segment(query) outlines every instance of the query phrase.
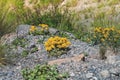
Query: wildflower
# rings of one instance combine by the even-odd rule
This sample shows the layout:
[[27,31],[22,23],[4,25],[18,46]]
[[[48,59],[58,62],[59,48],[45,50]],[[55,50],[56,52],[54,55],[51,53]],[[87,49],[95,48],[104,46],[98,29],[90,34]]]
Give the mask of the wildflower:
[[31,32],[33,32],[38,29],[34,26],[31,26],[30,31]]
[[104,42],[105,40],[106,39],[102,38],[101,41]]
[[55,37],[51,37],[44,43],[46,44],[44,44],[47,51],[50,51],[55,48],[67,48],[71,43],[66,39],[68,38],[64,38],[56,36]]
[[46,24],[39,24],[39,26],[43,27],[41,28],[48,27],[48,25]]

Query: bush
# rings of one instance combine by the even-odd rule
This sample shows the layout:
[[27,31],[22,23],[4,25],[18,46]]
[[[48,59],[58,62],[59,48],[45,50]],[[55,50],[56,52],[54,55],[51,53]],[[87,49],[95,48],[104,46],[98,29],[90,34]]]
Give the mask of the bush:
[[60,74],[55,66],[45,65],[38,65],[33,69],[23,69],[22,71],[22,75],[25,80],[64,80],[62,79],[67,77],[67,76],[66,72],[65,74]]
[[49,28],[47,24],[39,24],[39,28],[35,26],[31,26],[29,34],[38,35],[49,35]]
[[105,27],[107,28],[101,27],[96,27],[94,30],[93,35],[91,36],[93,36],[91,40],[91,42],[92,40],[94,44],[100,44],[104,46],[108,46],[114,49],[115,51],[115,49],[120,47],[120,40],[119,42],[120,38],[120,35],[119,37],[120,33],[120,30],[114,27]]

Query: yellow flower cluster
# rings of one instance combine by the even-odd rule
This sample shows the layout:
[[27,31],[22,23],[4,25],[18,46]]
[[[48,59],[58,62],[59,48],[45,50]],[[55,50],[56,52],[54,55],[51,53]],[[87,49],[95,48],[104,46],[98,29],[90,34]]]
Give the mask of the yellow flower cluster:
[[103,42],[107,40],[110,40],[111,36],[114,38],[115,38],[115,35],[112,35],[116,33],[116,34],[120,32],[120,30],[118,30],[114,27],[107,27],[105,28],[99,27],[95,28],[94,31],[95,33],[93,37],[99,39],[100,39],[101,42]]
[[56,36],[55,37],[51,37],[44,43],[46,44],[44,44],[47,51],[50,51],[55,48],[59,48],[60,49],[69,47],[70,43],[71,45],[70,41],[67,40],[69,39],[65,38]]
[[48,25],[46,24],[39,24],[39,26],[40,26],[42,31],[47,30],[48,30]]
[[38,29],[34,26],[31,26],[30,28],[30,32],[33,32]]

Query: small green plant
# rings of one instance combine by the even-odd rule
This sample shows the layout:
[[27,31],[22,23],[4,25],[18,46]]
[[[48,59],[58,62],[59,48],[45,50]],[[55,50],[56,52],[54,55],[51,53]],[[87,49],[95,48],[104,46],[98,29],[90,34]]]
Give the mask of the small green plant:
[[31,53],[35,53],[34,52],[38,51],[38,49],[39,48],[35,47],[31,49]]
[[28,39],[20,38],[16,38],[12,43],[13,45],[18,46],[25,47],[25,46],[27,43],[26,44],[27,40]]
[[6,64],[6,59],[5,55],[6,51],[5,53],[5,47],[1,45],[0,46],[0,65],[5,64]]
[[59,32],[57,36],[63,37],[70,38],[68,34],[64,32]]
[[46,41],[44,45],[45,45],[45,47],[49,54],[47,55],[52,56],[56,56],[57,57],[65,53],[67,53],[68,49],[68,47],[69,47],[71,43],[70,42],[67,38],[55,36],[56,37],[51,37]]
[[21,72],[24,79],[25,80],[65,80],[63,79],[68,77],[68,74],[66,73],[63,74],[63,72],[61,75],[55,66],[45,65],[36,65],[38,66],[34,67],[34,69],[30,69],[26,68],[28,69],[23,69],[22,72]]
[[44,24],[39,24],[40,27],[38,28],[35,26],[31,26],[29,34],[38,35],[49,35],[49,30],[48,25]]
[[25,57],[29,54],[29,51],[28,50],[24,50],[22,53],[22,56]]
[[102,59],[106,59],[106,56],[105,55],[107,50],[106,46],[100,46],[100,50],[99,48],[100,52],[99,50],[100,58]]

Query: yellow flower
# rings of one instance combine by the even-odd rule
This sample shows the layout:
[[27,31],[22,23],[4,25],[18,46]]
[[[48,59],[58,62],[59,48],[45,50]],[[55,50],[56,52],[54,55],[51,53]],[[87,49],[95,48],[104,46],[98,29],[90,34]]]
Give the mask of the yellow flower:
[[114,25],[112,28],[111,26],[111,30],[114,31],[115,29]]
[[48,25],[46,24],[39,24],[40,28],[41,26],[42,31],[47,30],[48,30]]
[[105,37],[103,38],[108,38],[108,35],[106,34],[102,35]]
[[45,45],[47,51],[49,51],[55,48],[66,48],[71,44],[70,41],[67,40],[67,38],[64,38],[56,36],[55,37],[51,37],[46,41],[44,45]]
[[90,42],[91,41],[89,37],[87,40],[87,42]]
[[30,31],[33,32],[37,29],[35,26],[31,26]]
[[96,38],[97,38],[95,34],[93,37]]
[[104,42],[105,40],[106,39],[102,38],[101,41]]
[[46,47],[46,50],[49,51],[53,48],[50,47]]
[[45,29],[46,30],[48,30],[47,26]]
[[39,26],[41,26],[43,28],[48,28],[48,25],[46,24],[39,24]]

